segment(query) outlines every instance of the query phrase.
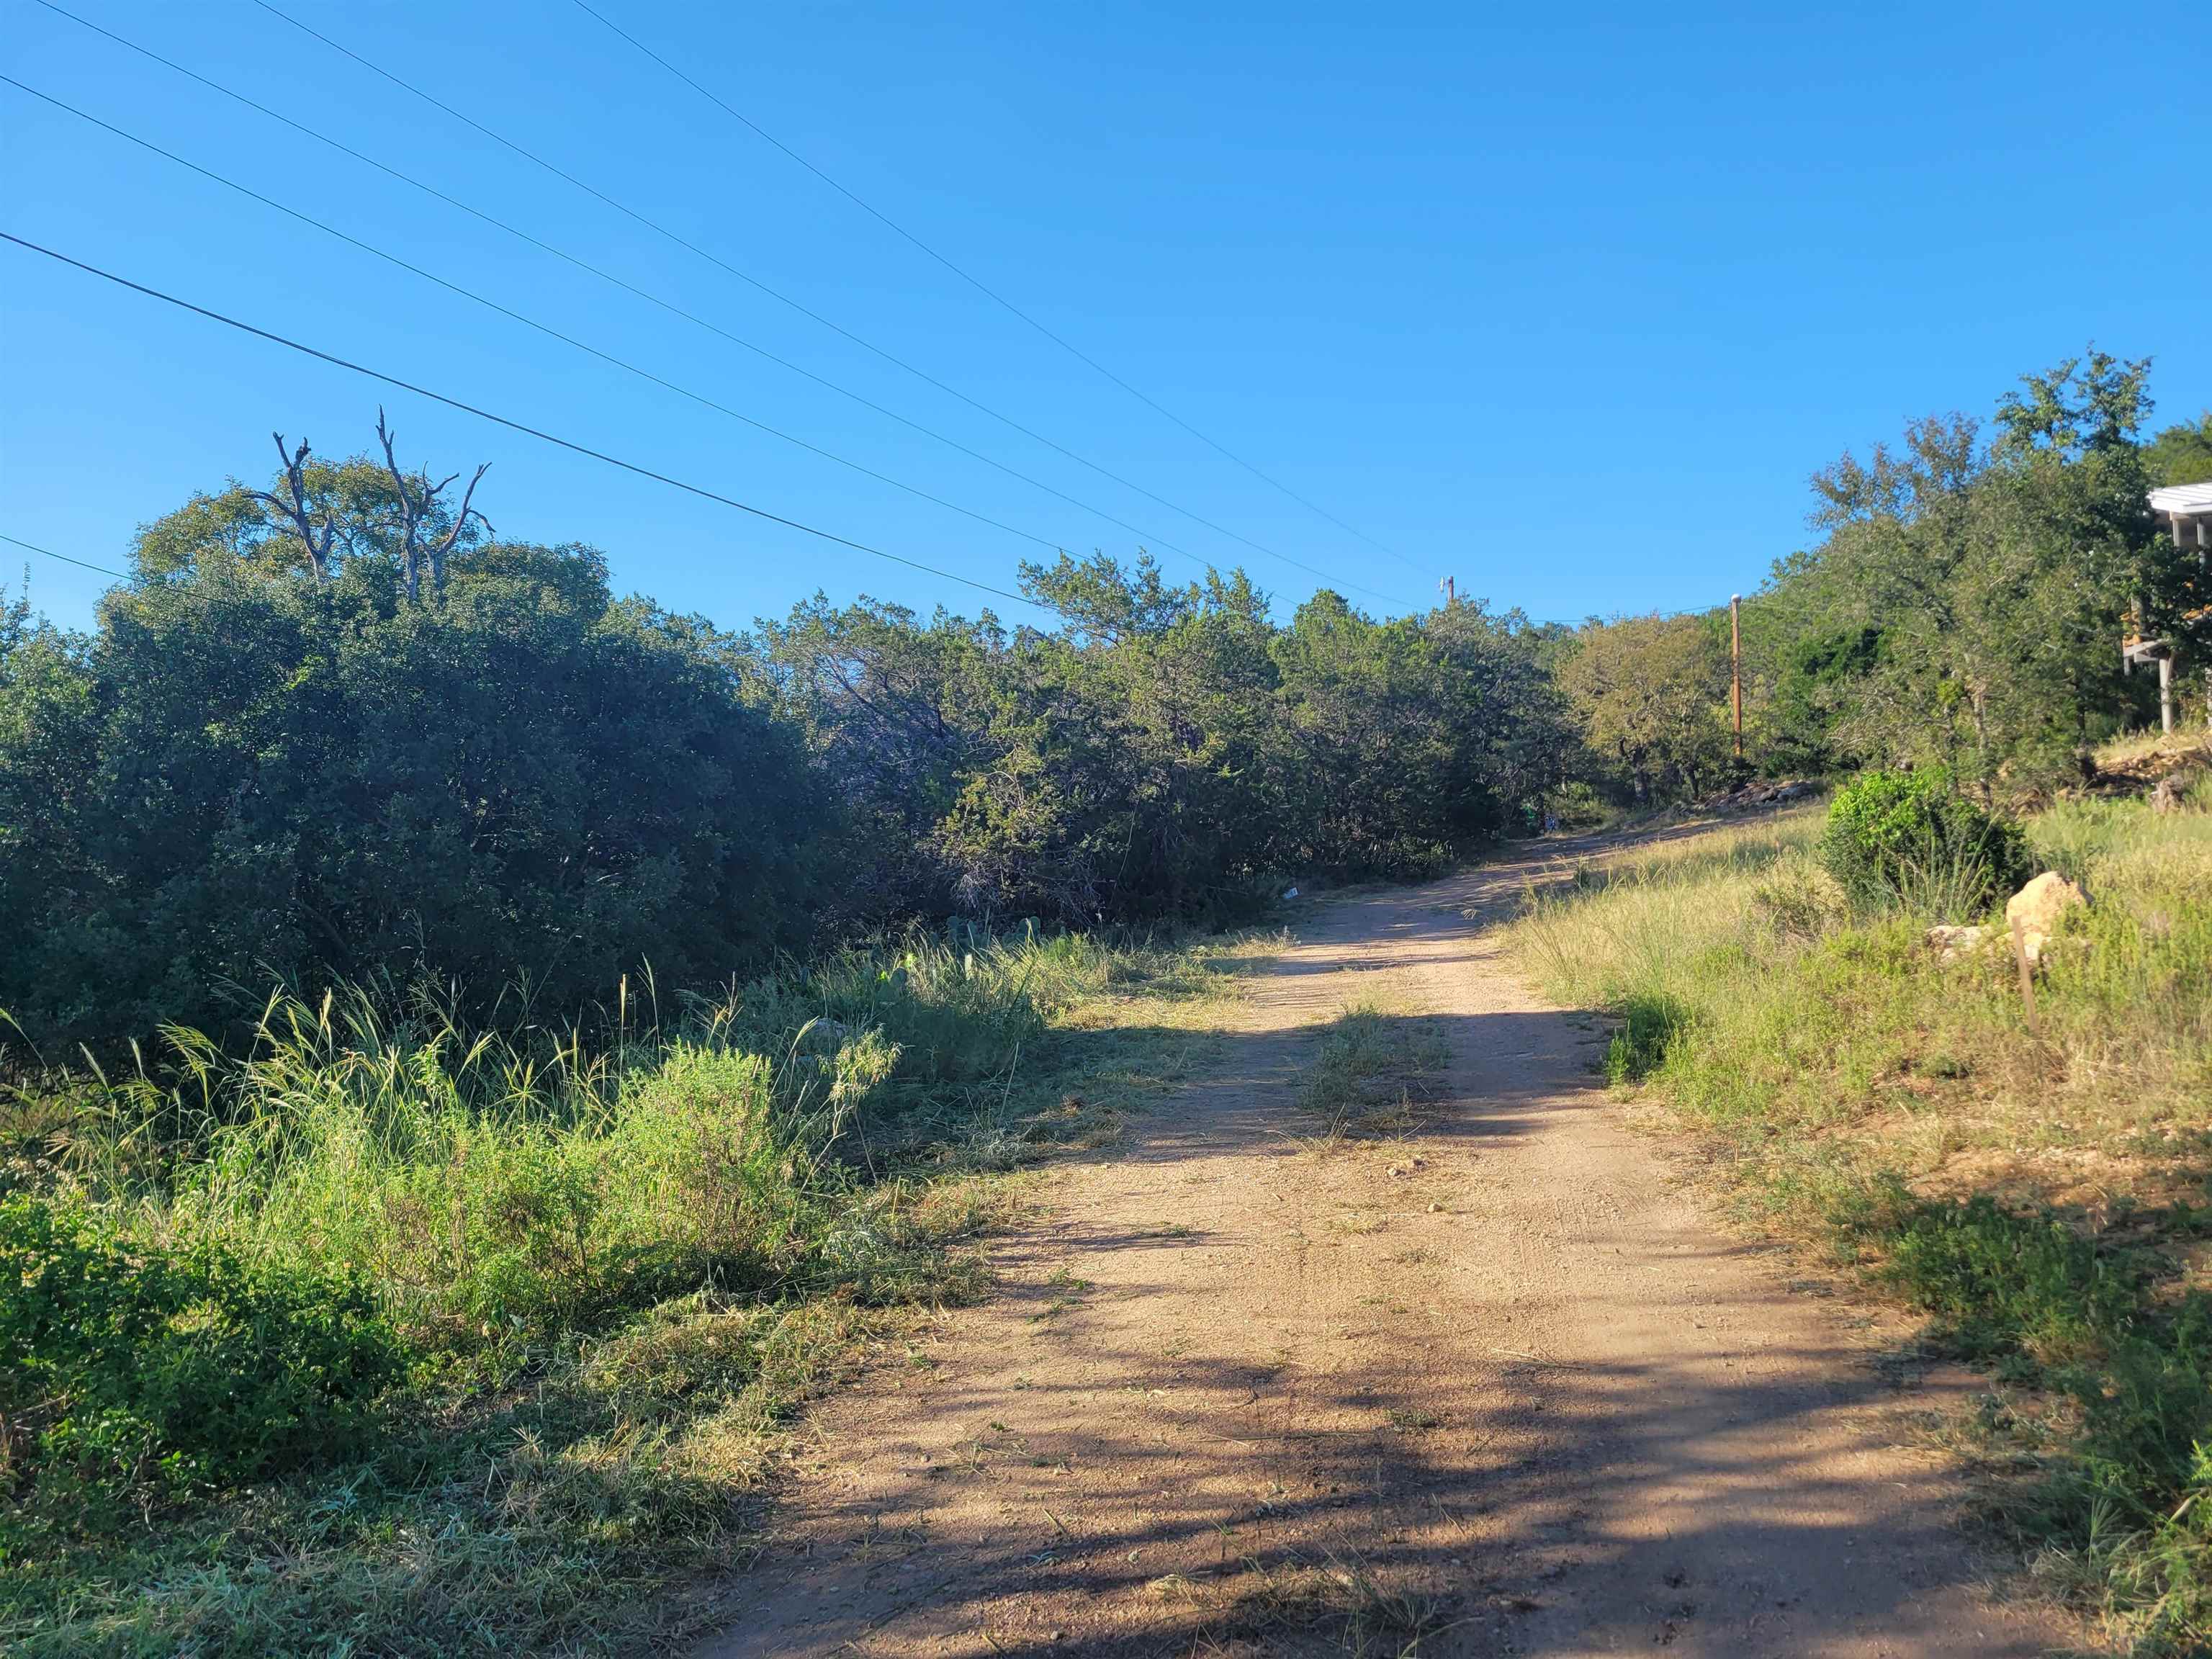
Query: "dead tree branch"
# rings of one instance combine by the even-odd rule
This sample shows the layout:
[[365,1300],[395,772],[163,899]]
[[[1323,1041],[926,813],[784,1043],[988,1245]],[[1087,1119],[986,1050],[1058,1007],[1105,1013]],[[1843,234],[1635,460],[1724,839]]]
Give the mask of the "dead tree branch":
[[[471,507],[474,491],[489,468],[489,462],[479,465],[465,489],[459,510],[443,538],[428,550],[434,591],[442,595],[445,585],[446,556],[459,539],[471,516],[483,525],[488,536],[495,534],[489,519]],[[433,498],[459,475],[455,474],[431,493]]]
[[313,574],[319,581],[329,579],[329,556],[338,529],[335,512],[325,512],[319,537],[309,505],[304,476],[304,465],[310,453],[309,442],[303,438],[295,450],[289,450],[282,433],[271,433],[284,470],[290,496],[289,501],[267,491],[247,491],[250,497],[267,504],[290,524],[306,551]]
[[403,581],[410,601],[418,600],[422,565],[429,564],[434,593],[441,597],[445,588],[447,556],[460,538],[472,517],[489,533],[495,533],[489,520],[471,506],[474,491],[490,464],[479,465],[447,532],[434,546],[423,547],[421,531],[446,489],[460,476],[457,473],[432,486],[424,474],[411,483],[397,464],[395,451],[396,434],[389,428],[384,410],[380,406],[376,430],[401,507],[403,537],[402,563]]

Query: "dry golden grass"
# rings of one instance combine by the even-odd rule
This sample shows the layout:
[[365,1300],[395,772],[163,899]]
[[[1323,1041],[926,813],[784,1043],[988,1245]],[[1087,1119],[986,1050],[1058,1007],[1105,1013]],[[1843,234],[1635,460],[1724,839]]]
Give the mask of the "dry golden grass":
[[2094,761],[2102,774],[2122,776],[2158,776],[2191,766],[2212,767],[2212,733],[2201,727],[2166,734],[2154,730],[2125,735],[2102,744],[2094,752]]
[[2212,1129],[2212,813],[2157,816],[2135,803],[2076,803],[2043,814],[2031,827],[2041,860],[2085,883],[2094,905],[2067,925],[2038,988],[2039,1036],[2029,1034],[2010,954],[1999,949],[1947,966],[1923,940],[1923,923],[1905,914],[1853,919],[1814,857],[1817,811],[1698,834],[1577,870],[1559,890],[1534,896],[1513,939],[1553,995],[1626,1017],[1613,1067],[1620,1081],[1657,1080],[1668,1096],[1773,1176],[1794,1162],[1817,1170],[1898,1170],[1928,1192],[1984,1192],[2099,1211],[2202,1193]]
[[1996,1387],[1981,1421],[1950,1426],[1952,1444],[1989,1459],[1989,1508],[2030,1554],[2038,1576],[2106,1618],[2119,1644],[2145,1659],[2212,1651],[2212,811],[2155,814],[2140,799],[2062,804],[2028,824],[2039,860],[2081,884],[2091,903],[2065,918],[2045,955],[2031,1027],[2011,951],[2002,945],[1945,963],[1913,914],[1850,915],[1814,857],[1814,814],[1709,832],[1575,871],[1514,923],[1513,941],[1553,994],[1617,1018],[1607,1066],[1617,1084],[1644,1091],[1662,1131],[1686,1128],[1752,1224],[1825,1243],[1931,1316],[1929,1338],[1992,1367]]

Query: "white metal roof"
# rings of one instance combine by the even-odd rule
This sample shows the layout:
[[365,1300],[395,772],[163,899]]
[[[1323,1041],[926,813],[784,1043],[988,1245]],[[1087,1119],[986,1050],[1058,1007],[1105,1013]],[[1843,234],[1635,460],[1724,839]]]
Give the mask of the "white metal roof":
[[2153,489],[2148,495],[2149,506],[2157,512],[2190,516],[2212,514],[2212,481]]

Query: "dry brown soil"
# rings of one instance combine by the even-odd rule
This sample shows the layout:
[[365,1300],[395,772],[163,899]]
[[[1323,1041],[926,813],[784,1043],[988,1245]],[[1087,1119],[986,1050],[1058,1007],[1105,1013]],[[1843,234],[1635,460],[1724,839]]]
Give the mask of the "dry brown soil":
[[[1316,914],[1234,1009],[1224,1064],[1146,1116],[1113,1152],[1059,1170],[1029,1219],[993,1249],[1001,1287],[987,1304],[950,1315],[917,1365],[886,1364],[811,1416],[769,1550],[730,1584],[721,1629],[705,1655],[1425,1654],[2034,1655],[2076,1638],[2049,1609],[2002,1597],[1997,1570],[1959,1528],[1962,1492],[1911,1424],[1964,1385],[1886,1364],[1904,1334],[1718,1228],[1595,1078],[1595,1023],[1545,1004],[1504,961],[1489,925],[1536,866],[1531,860],[1338,903]],[[1419,1128],[1386,1140],[1318,1147],[1297,1085],[1324,1026],[1350,1001],[1376,994],[1435,1020],[1449,1042],[1444,1086]]]

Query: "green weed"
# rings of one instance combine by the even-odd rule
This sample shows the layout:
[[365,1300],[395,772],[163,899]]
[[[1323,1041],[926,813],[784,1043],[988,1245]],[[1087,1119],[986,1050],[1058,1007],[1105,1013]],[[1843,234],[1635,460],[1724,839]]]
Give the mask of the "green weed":
[[2133,1626],[2139,1653],[2197,1651],[2212,1629],[2212,1529],[2202,1510],[2212,1503],[2212,1293],[2193,1290],[2171,1300],[2154,1293],[2171,1267],[2157,1253],[2136,1246],[2105,1246],[2081,1236],[2054,1216],[2016,1214],[1981,1196],[1960,1204],[1917,1200],[1889,1182],[1839,1209],[1838,1231],[1875,1256],[1877,1278],[1938,1317],[1937,1337],[1963,1356],[1996,1366],[1999,1375],[2063,1395],[2078,1425],[2039,1486],[2007,1493],[1998,1510],[2023,1542],[2043,1553],[2045,1576],[2073,1578],[2076,1588]]
[[1624,1000],[1620,1006],[1623,1025],[1609,1042],[1605,1065],[1608,1080],[1616,1085],[1643,1081],[1658,1069],[1669,1047],[1687,1030],[1691,1018],[1686,1006],[1674,998],[1638,994]]
[[403,1376],[406,1355],[361,1279],[329,1270],[283,1271],[240,1258],[210,1240],[180,1251],[124,1240],[106,1220],[81,1208],[19,1194],[0,1200],[0,1483],[39,1477],[76,1497],[149,1480],[173,1492],[234,1485],[358,1451],[378,1396]]
[[1727,1151],[1737,1200],[1761,1224],[1832,1242],[1881,1285],[1932,1316],[1930,1339],[2057,1403],[2051,1445],[2028,1449],[2043,1477],[2004,1487],[1997,1509],[2044,1576],[2108,1613],[2146,1655],[2199,1651],[2212,1637],[2212,1499],[2204,1497],[2212,1440],[2212,1300],[2197,1245],[2212,1166],[2212,815],[2108,801],[2063,805],[2023,826],[2034,867],[2060,867],[2087,888],[2093,904],[2067,918],[2045,957],[2031,1032],[2009,953],[1996,950],[1945,963],[1923,938],[1929,921],[1965,902],[1960,893],[1900,879],[1877,909],[1854,914],[1818,861],[1822,823],[1804,813],[1625,854],[1532,899],[1512,928],[1516,948],[1552,995],[1620,1018],[1607,1069],[1616,1084],[1643,1084]]
[[0,1277],[27,1291],[0,1310],[0,1647],[27,1654],[323,1651],[402,1630],[410,1652],[617,1651],[680,1640],[690,1610],[660,1590],[743,1543],[779,1422],[924,1310],[975,1295],[981,1269],[962,1242],[1001,1211],[988,1173],[1038,1152],[1024,1131],[1074,1094],[1132,1103],[1195,1053],[1176,1029],[1218,986],[1211,948],[1136,935],[997,938],[964,928],[902,939],[699,997],[625,983],[593,1019],[550,1031],[520,1018],[472,1025],[441,992],[374,988],[269,1005],[251,1052],[234,1059],[194,1032],[171,1030],[129,1076],[44,1074],[0,1092]]

